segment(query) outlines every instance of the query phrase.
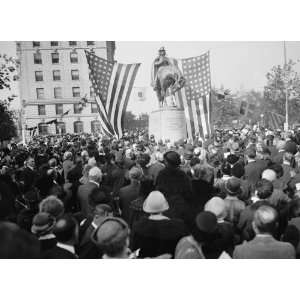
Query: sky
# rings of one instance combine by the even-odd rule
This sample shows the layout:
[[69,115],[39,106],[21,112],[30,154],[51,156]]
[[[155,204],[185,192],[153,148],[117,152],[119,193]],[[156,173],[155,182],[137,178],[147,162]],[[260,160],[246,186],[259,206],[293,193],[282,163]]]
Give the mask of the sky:
[[[179,58],[183,58],[201,55],[207,51],[210,51],[210,65],[212,82],[212,86],[219,87],[223,85],[226,89],[230,89],[234,92],[238,90],[250,90],[252,89],[262,91],[263,87],[266,83],[266,74],[274,65],[283,64],[284,59],[283,54],[283,42],[232,42],[228,41],[218,42],[170,42],[158,41],[133,42],[117,41],[115,59],[121,63],[142,63],[136,78],[135,86],[142,87],[147,87],[147,99],[143,102],[138,102],[132,97],[129,102],[128,109],[137,114],[144,112],[150,112],[158,107],[158,102],[155,95],[150,86],[150,75],[152,62],[157,55],[159,47],[164,46],[169,57]],[[289,59],[296,61],[300,58],[300,42],[291,42],[286,42],[288,60]],[[6,53],[13,56],[16,55],[14,42],[0,42],[0,53]],[[11,106],[16,109],[20,103],[17,99]],[[300,62],[296,68],[300,72]]]

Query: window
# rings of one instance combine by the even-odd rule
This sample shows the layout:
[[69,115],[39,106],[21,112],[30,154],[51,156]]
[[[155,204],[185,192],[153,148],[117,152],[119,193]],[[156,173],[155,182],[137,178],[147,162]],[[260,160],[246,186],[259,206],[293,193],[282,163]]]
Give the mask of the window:
[[61,80],[60,71],[61,70],[53,70],[53,79],[54,81],[58,81]]
[[90,98],[94,98],[95,97],[95,93],[93,88],[91,85],[90,90]]
[[34,64],[42,64],[42,58],[41,53],[34,53]]
[[83,122],[81,121],[75,121],[74,124],[74,133],[82,133],[83,131]]
[[35,71],[35,80],[38,81],[43,81],[43,72],[41,71]]
[[59,62],[59,53],[55,53],[57,52],[51,54],[52,58],[52,64],[58,64]]
[[92,133],[96,133],[100,132],[101,128],[101,126],[100,121],[94,120],[95,121],[91,121],[91,131]]
[[71,52],[70,55],[70,62],[73,63],[78,63],[78,56],[77,52]]
[[72,91],[73,97],[80,97],[80,87],[72,87]]
[[46,105],[38,105],[38,115],[46,115],[45,106]]
[[48,124],[43,123],[39,123],[38,126],[39,134],[42,135],[47,135],[48,133]]
[[87,41],[87,46],[91,46],[96,44],[95,43],[94,41]]
[[66,132],[66,124],[63,122],[58,122],[56,125],[56,134],[65,134]]
[[82,111],[82,105],[78,103],[75,103],[74,106],[74,114],[80,114]]
[[59,99],[57,98],[62,98],[62,88],[60,87],[55,87],[54,90],[54,98]]
[[72,46],[76,46],[77,44],[77,42],[75,41],[69,41],[69,45]]
[[51,41],[50,44],[52,47],[57,46],[58,46],[58,41]]
[[91,103],[91,113],[98,113],[98,108],[96,103]]
[[44,88],[37,88],[36,91],[37,95],[37,99],[44,99]]
[[72,80],[79,80],[79,70],[71,70],[71,74]]
[[63,104],[57,104],[55,105],[56,111],[56,115],[62,115],[63,113]]
[[33,47],[40,47],[40,42],[34,41],[33,42]]

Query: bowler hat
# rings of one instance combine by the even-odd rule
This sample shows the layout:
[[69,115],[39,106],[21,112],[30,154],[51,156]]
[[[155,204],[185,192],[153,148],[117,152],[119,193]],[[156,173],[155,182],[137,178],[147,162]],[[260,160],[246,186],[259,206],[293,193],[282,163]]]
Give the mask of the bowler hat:
[[217,228],[217,220],[216,215],[209,211],[203,211],[198,214],[196,218],[196,225],[199,230],[203,233],[209,234],[215,232]]
[[177,152],[173,151],[169,151],[165,153],[164,158],[169,164],[175,167],[178,167],[180,164],[181,163],[180,156]]
[[50,215],[49,213],[41,212],[34,216],[31,229],[32,233],[39,235],[43,235],[49,232],[54,228],[55,224],[55,218]]
[[119,218],[113,217],[108,217],[103,220],[103,221],[94,231],[91,236],[91,238],[92,242],[101,247],[107,245],[111,243],[116,243],[123,240],[127,238],[129,234],[129,228],[126,222],[123,220]]

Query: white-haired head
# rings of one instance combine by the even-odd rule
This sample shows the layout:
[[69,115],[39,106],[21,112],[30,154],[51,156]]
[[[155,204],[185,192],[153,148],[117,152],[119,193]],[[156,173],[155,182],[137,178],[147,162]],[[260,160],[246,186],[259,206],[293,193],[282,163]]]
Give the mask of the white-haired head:
[[89,179],[90,180],[100,183],[102,179],[102,174],[101,170],[97,167],[92,167],[89,171],[88,175]]

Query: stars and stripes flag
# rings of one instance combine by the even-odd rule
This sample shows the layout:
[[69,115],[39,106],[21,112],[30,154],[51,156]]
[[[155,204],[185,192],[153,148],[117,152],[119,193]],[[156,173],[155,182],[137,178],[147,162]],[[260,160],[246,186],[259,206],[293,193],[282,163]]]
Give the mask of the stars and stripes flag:
[[177,105],[185,110],[186,121],[188,138],[192,139],[197,135],[204,137],[211,134],[211,81],[209,53],[208,52],[200,56],[182,59],[175,59],[171,58],[171,61],[177,66],[178,66],[186,80],[185,86],[175,94]]
[[100,117],[101,126],[104,133],[109,136],[117,136],[118,138],[122,137],[125,113],[133,86],[140,64],[121,64],[116,62],[108,61],[88,51],[85,51],[90,71],[90,79],[96,95],[96,101]]
[[274,129],[273,130],[282,128],[285,121],[285,116],[282,115],[274,112],[266,112],[266,117],[267,125],[270,129]]

